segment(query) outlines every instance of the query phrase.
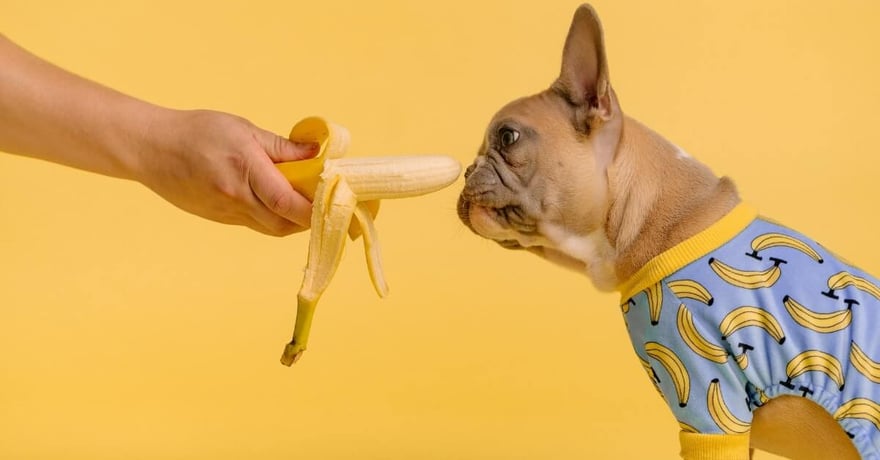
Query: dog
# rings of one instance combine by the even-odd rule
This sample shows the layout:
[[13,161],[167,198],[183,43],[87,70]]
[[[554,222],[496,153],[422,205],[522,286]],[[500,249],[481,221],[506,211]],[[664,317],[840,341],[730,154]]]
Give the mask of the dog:
[[460,219],[476,234],[509,249],[529,251],[549,261],[586,274],[599,291],[620,291],[622,312],[638,359],[680,424],[681,457],[688,459],[748,459],[756,448],[794,459],[837,459],[880,458],[880,340],[871,328],[880,323],[880,290],[877,279],[837,257],[806,236],[763,217],[741,200],[732,179],[721,177],[646,126],[623,114],[610,81],[602,28],[596,12],[588,4],[577,8],[564,46],[561,73],[548,90],[510,102],[493,116],[475,161],[467,169],[457,208]]

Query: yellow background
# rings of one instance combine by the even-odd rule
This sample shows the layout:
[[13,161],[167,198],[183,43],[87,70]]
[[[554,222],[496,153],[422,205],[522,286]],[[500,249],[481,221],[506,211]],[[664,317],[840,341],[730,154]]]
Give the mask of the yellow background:
[[[0,459],[474,459],[677,458],[677,426],[632,353],[614,295],[596,293],[586,278],[475,237],[455,219],[455,201],[461,183],[428,197],[384,204],[378,224],[392,294],[386,301],[377,299],[368,281],[360,241],[351,246],[319,308],[308,353],[293,369],[277,362],[294,324],[294,301],[307,251],[307,233],[279,239],[202,220],[179,211],[138,184],[97,176],[34,160],[0,154]],[[541,90],[554,79],[575,1],[386,1],[194,2],[161,0],[40,2],[0,0],[0,31],[32,51],[75,72],[152,102],[179,108],[212,108],[238,114],[282,135],[301,117],[317,113],[350,128],[353,155],[448,153],[469,164],[492,112],[509,99]],[[864,1],[671,1],[596,1],[605,26],[612,80],[625,111],[661,132],[720,173],[735,177],[746,199],[873,272],[880,273],[877,219],[880,85],[880,3]]]

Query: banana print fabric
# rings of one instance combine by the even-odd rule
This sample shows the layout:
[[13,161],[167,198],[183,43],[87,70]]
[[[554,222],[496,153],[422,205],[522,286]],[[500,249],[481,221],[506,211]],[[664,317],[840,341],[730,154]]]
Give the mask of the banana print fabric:
[[760,217],[746,205],[741,205],[712,227],[657,257],[621,287],[623,313],[635,351],[647,373],[672,410],[684,433],[741,435],[748,432],[754,410],[779,394],[806,397],[823,407],[840,423],[864,459],[880,459],[880,300],[880,282],[863,271],[843,261],[806,236]]

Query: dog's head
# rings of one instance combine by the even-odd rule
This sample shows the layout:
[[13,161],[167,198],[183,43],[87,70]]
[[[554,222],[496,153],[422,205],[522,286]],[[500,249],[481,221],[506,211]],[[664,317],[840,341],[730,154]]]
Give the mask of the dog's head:
[[575,13],[564,48],[561,74],[551,87],[541,93],[513,101],[501,109],[491,120],[476,159],[465,172],[466,184],[458,201],[458,213],[462,221],[477,234],[512,249],[527,249],[551,260],[578,269],[589,269],[589,252],[605,250],[596,235],[602,234],[610,199],[606,172],[618,148],[623,116],[610,85],[601,25],[595,11],[588,5],[582,5]]

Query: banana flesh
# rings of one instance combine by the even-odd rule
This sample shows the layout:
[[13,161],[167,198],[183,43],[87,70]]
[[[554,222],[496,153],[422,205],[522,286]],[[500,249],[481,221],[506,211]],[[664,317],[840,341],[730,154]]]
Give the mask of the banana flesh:
[[461,164],[452,157],[443,155],[417,155],[357,158],[342,158],[349,145],[350,137],[345,129],[315,116],[303,120],[292,128],[289,138],[294,141],[319,143],[319,153],[313,159],[282,163],[276,165],[296,190],[313,200],[313,207],[308,259],[301,287],[297,297],[297,314],[292,340],[285,346],[280,362],[288,367],[300,359],[307,346],[312,321],[318,301],[331,282],[344,250],[346,235],[353,239],[363,235],[367,266],[373,286],[380,298],[388,294],[388,287],[382,267],[379,244],[374,223],[380,200],[412,197],[435,192],[453,183],[460,176]]

